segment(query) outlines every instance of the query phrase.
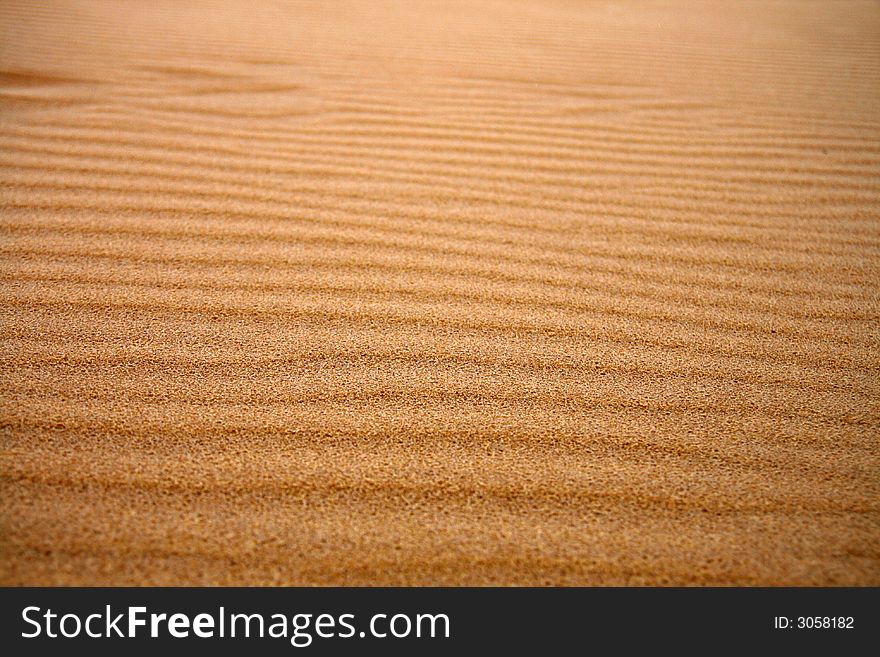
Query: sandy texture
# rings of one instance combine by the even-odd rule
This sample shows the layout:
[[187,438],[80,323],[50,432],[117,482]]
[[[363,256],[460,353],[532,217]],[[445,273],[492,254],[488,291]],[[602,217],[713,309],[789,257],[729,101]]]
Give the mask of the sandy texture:
[[880,584],[880,265],[880,4],[873,2],[484,2],[11,2],[0,1],[0,264],[1,582],[5,584]]

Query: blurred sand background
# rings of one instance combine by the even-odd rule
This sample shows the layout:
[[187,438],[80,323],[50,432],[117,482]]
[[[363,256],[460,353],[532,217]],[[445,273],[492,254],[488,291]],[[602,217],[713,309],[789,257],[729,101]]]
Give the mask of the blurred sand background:
[[0,2],[0,584],[593,584],[880,585],[880,3],[847,1],[663,2],[486,1],[436,2]]

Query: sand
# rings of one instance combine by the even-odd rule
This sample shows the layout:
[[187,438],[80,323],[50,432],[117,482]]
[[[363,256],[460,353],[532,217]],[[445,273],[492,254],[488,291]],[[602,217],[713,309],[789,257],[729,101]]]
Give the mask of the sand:
[[2,0],[0,12],[0,583],[38,585],[623,585],[880,585],[880,4],[873,2],[564,2],[38,2]]

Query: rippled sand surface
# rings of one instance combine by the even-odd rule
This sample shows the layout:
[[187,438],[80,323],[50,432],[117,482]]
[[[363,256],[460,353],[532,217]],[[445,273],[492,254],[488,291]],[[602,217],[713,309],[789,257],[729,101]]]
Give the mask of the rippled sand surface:
[[875,2],[500,2],[3,2],[0,21],[0,584],[545,584],[880,585],[880,5]]

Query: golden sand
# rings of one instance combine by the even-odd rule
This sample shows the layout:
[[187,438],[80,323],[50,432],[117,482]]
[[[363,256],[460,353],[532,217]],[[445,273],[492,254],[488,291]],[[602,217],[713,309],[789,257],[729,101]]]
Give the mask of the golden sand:
[[0,584],[716,584],[879,585],[880,570],[880,4],[873,2],[549,2],[35,2],[0,1]]

